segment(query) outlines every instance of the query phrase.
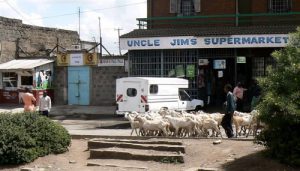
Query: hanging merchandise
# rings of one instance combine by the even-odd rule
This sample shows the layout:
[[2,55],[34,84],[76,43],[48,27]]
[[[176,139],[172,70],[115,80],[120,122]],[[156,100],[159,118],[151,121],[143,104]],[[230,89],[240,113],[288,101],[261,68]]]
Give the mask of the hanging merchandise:
[[190,78],[194,78],[195,76],[195,65],[187,65],[186,72],[186,76]]
[[184,70],[183,65],[177,65],[176,68],[176,76],[179,77],[184,77],[185,75],[185,74]]

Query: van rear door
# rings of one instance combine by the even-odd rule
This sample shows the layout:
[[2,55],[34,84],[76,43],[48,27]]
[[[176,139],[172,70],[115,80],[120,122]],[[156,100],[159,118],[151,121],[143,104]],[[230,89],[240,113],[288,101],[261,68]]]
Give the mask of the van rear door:
[[140,83],[138,82],[127,82],[124,84],[123,91],[123,102],[121,103],[119,103],[119,110],[122,111],[135,111],[140,112],[140,98],[141,94],[140,89]]

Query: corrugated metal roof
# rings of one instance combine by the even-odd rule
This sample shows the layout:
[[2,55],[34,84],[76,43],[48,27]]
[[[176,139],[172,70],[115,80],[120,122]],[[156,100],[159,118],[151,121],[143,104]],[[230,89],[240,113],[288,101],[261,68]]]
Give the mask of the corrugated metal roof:
[[229,27],[213,27],[191,28],[178,28],[156,29],[140,29],[134,30],[128,33],[121,36],[121,38],[130,38],[151,37],[162,37],[183,36],[211,36],[232,35],[236,35],[257,34],[287,34],[291,32],[295,32],[297,27],[298,26],[292,25],[286,25],[282,26],[251,26]]
[[18,60],[14,60],[1,64],[0,65],[0,70],[8,70],[29,69],[33,69],[39,66],[41,66],[49,63],[54,62],[54,60],[42,59],[22,59]]

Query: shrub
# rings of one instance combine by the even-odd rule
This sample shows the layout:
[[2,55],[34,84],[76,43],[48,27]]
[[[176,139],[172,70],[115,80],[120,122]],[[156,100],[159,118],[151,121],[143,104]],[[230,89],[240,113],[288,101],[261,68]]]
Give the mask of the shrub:
[[290,42],[287,47],[279,51],[275,51],[272,55],[277,60],[276,67],[272,68],[269,68],[267,77],[260,79],[260,84],[263,90],[263,97],[258,107],[261,114],[260,119],[268,125],[268,129],[264,130],[260,136],[258,136],[258,140],[264,144],[268,149],[269,155],[283,162],[296,166],[300,166],[300,92],[300,27],[298,31],[290,36]]
[[42,116],[37,113],[19,113],[15,114],[7,113],[2,113],[0,116],[0,164],[15,164],[27,162],[31,162],[38,157],[47,155],[51,153],[62,153],[68,150],[71,140],[70,136],[65,128],[46,117]]

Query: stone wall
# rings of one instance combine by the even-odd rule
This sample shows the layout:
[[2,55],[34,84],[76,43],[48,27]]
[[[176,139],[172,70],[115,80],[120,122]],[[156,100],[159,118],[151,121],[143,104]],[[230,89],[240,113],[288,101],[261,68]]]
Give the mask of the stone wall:
[[67,96],[68,91],[67,86],[68,88],[67,73],[67,67],[56,67],[58,66],[54,67],[54,78],[53,82],[54,88],[54,101],[56,105],[64,105],[68,103],[67,99],[68,95]]
[[65,48],[69,48],[72,44],[76,44],[79,40],[79,36],[76,31],[72,31],[53,28],[42,27],[23,24],[21,20],[2,17],[0,17],[0,41],[1,45],[0,58],[0,63],[6,62],[16,58],[16,43],[19,38],[19,43],[20,50],[19,57],[41,57],[46,56],[47,52],[54,48],[57,42],[57,37],[60,45]]

